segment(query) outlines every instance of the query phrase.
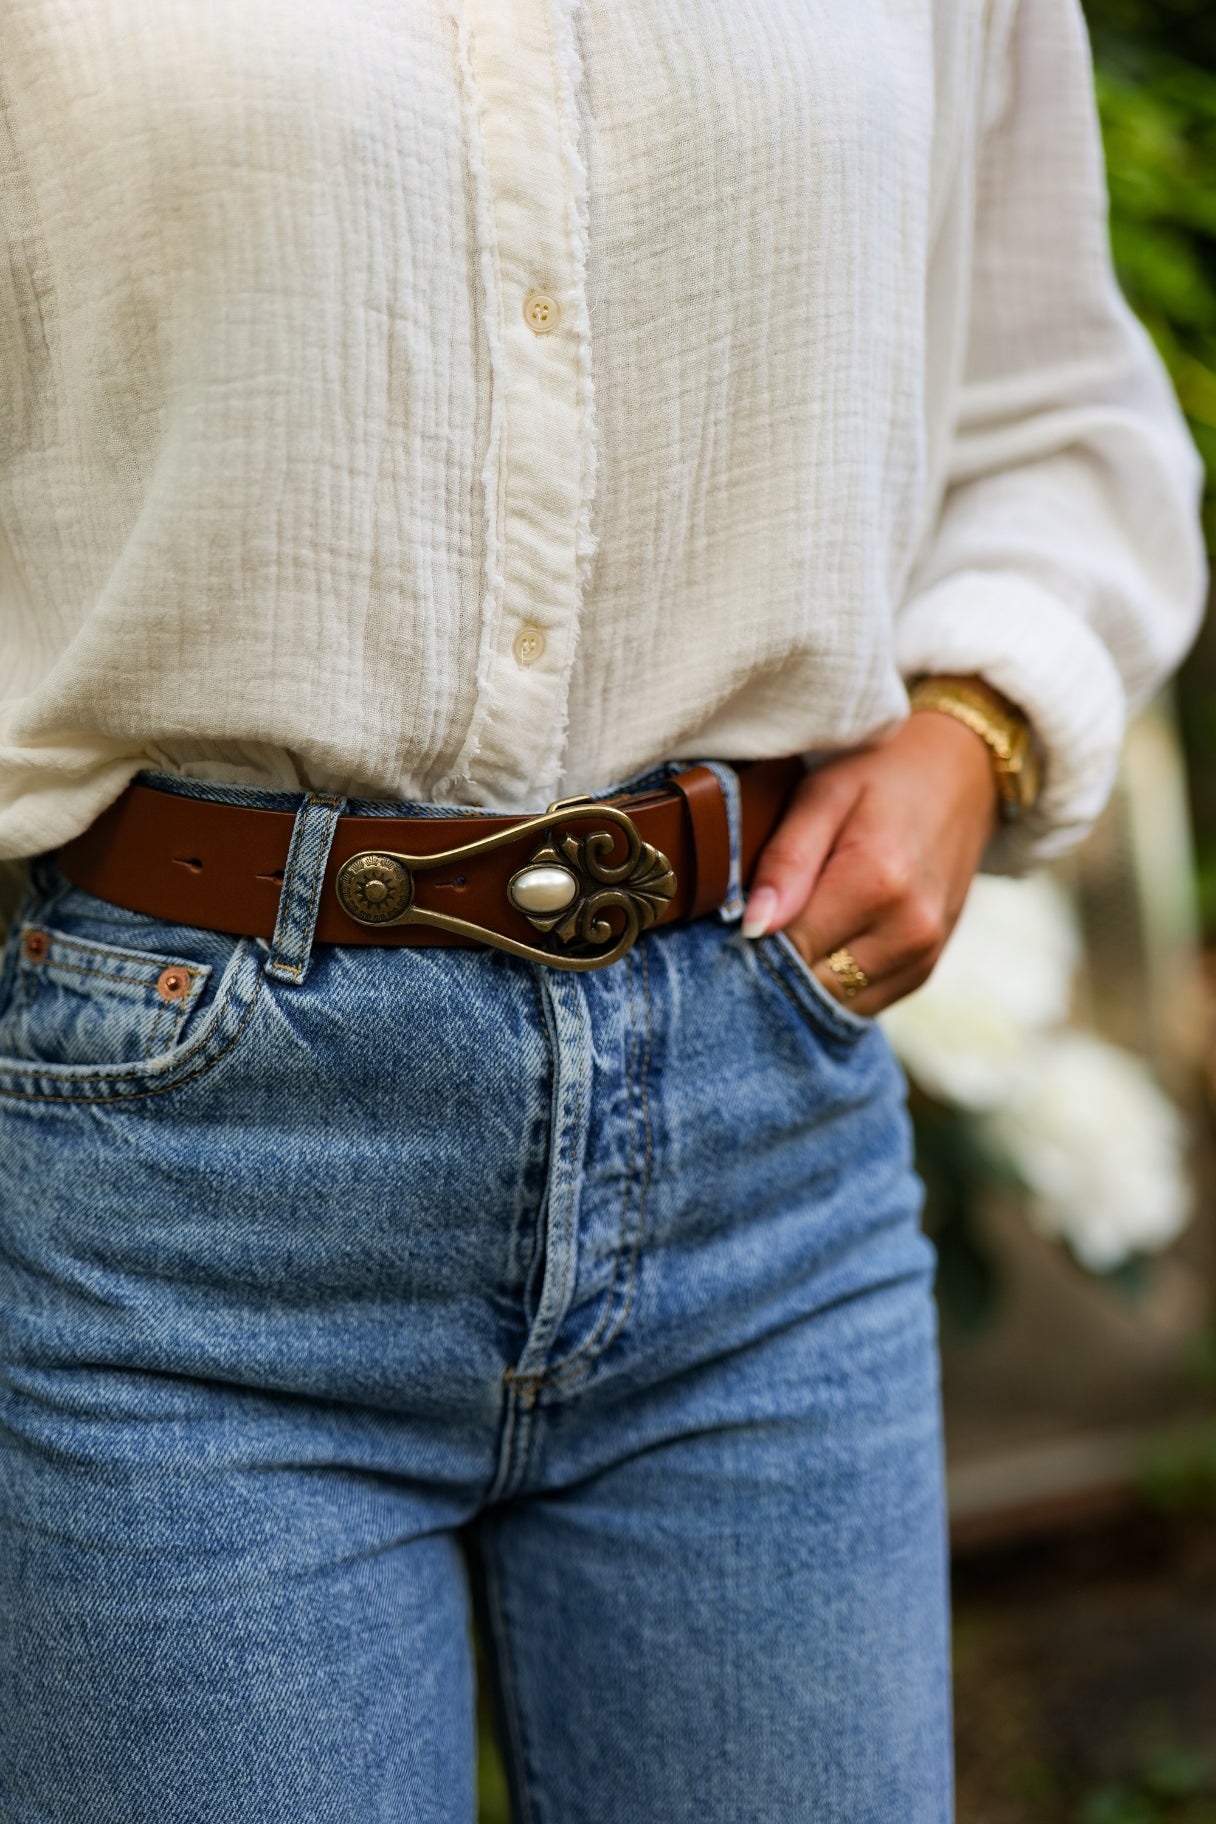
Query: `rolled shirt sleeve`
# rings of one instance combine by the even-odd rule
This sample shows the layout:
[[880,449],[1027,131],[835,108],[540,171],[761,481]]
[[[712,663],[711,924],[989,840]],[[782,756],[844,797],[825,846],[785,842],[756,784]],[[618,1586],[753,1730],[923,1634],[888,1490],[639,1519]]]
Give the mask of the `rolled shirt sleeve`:
[[1151,695],[1186,650],[1198,626],[1207,587],[1199,508],[1203,473],[1161,360],[1119,291],[1110,260],[1105,176],[1088,39],[1077,0],[1012,0],[992,47],[972,210],[970,317],[944,474],[941,512],[918,560],[896,627],[896,659],[905,680],[925,672],[978,674],[1020,706],[1032,721],[1046,764],[1040,804],[1022,823],[1003,827],[986,865],[1012,871],[1051,858],[1079,842],[1101,809],[1113,784],[1126,717]]

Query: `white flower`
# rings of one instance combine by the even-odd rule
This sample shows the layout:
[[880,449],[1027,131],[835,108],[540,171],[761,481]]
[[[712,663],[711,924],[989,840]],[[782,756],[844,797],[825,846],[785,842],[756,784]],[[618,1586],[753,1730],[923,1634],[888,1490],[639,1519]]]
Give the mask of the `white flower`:
[[1106,1272],[1133,1253],[1160,1249],[1174,1239],[1189,1218],[1190,1196],[1186,1168],[1186,1127],[1180,1111],[1162,1094],[1146,1065],[1135,1056],[1089,1034],[1062,1031],[1037,1045],[1035,1069],[1026,1076],[1015,1102],[985,1119],[985,1130],[1003,1147],[1034,1197],[1032,1215],[1042,1231],[1065,1240],[1085,1267]]
[[975,878],[965,909],[928,984],[881,1015],[884,1029],[909,1073],[926,1092],[953,1105],[977,1111],[998,1107],[1014,1096],[1035,1064],[1037,1035],[1066,1020],[1080,942],[1069,900],[1056,882],[1045,874],[1024,879],[982,875]]

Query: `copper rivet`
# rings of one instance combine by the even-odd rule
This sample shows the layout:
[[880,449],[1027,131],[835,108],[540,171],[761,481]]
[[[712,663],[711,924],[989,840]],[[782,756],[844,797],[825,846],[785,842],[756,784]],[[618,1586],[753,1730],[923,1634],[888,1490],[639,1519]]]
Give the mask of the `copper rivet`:
[[181,1000],[189,993],[191,982],[190,973],[182,969],[170,966],[161,971],[156,984],[157,992],[163,1000],[171,1002]]
[[28,961],[36,963],[45,959],[49,950],[49,940],[45,932],[34,930],[26,933],[23,940],[23,954]]

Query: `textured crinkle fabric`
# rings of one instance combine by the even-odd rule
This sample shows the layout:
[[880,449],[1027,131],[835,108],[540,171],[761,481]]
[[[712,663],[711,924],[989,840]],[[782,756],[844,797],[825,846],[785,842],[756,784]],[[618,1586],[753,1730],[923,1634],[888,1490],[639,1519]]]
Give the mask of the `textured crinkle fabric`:
[[1045,797],[1002,859],[1019,866],[1077,841],[1108,792],[1126,713],[1156,688],[1193,636],[1204,592],[1198,463],[1158,359],[1113,281],[1090,59],[1078,0],[518,0],[210,0],[9,0],[0,27],[0,857],[40,852],[85,828],[141,766],[208,779],[518,810],[613,783],[665,758],[823,752],[881,737],[907,712],[905,680],[924,670],[982,673],[1030,713],[1047,755]]

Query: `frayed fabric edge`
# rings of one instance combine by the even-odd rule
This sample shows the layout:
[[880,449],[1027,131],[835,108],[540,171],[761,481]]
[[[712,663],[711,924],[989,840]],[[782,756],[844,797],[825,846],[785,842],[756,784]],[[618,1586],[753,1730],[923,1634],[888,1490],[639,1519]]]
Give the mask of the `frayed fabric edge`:
[[571,248],[575,302],[575,326],[578,348],[578,402],[581,430],[581,461],[578,516],[575,531],[575,599],[563,671],[562,714],[542,773],[556,781],[560,775],[569,729],[569,686],[579,638],[586,588],[600,539],[592,518],[597,486],[598,448],[595,389],[591,355],[590,321],[586,290],[590,231],[589,180],[578,129],[578,100],[585,80],[575,18],[584,0],[548,0],[562,159],[567,177],[567,231]]
[[471,31],[465,10],[457,3],[451,5],[450,16],[456,35],[458,64],[466,124],[466,151],[474,188],[479,267],[485,306],[485,330],[491,370],[491,396],[487,445],[481,473],[485,516],[486,554],[476,700],[462,746],[446,777],[433,788],[437,795],[451,795],[459,785],[469,783],[493,702],[492,675],[505,594],[503,468],[501,456],[505,422],[507,380],[501,308],[502,291],[491,189],[481,122],[481,103],[473,65]]

